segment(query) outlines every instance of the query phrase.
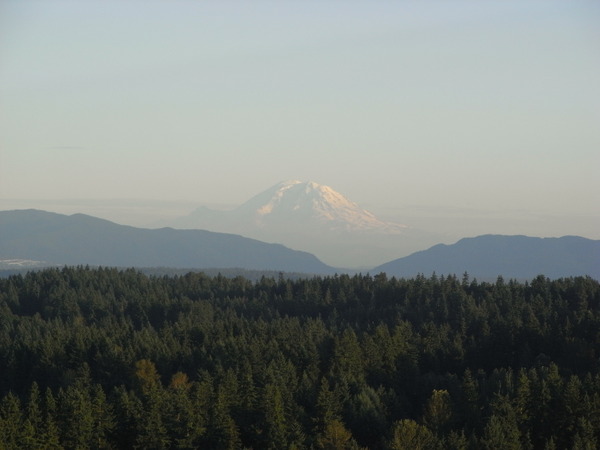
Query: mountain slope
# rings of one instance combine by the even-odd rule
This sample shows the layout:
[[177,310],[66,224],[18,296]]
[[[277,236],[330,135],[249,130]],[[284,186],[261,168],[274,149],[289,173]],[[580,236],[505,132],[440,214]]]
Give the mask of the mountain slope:
[[405,226],[379,220],[371,213],[361,208],[330,187],[312,182],[303,182],[294,180],[280,183],[256,195],[235,209],[227,211],[216,211],[202,206],[187,216],[180,218],[172,224],[180,228],[185,227],[218,226],[222,229],[235,230],[255,228],[264,230],[269,229],[275,232],[284,230],[297,229],[306,230],[307,228],[321,231],[331,231],[401,233]]
[[314,182],[303,182],[294,180],[280,183],[252,198],[235,210],[235,214],[253,217],[256,224],[262,227],[272,224],[284,224],[296,227],[300,221],[302,227],[313,226],[332,231],[362,231],[401,232],[403,227],[397,224],[381,221],[373,215],[328,186],[318,184]]
[[[372,213],[363,209],[330,187],[313,182],[287,181],[278,184],[258,194],[236,208],[228,211],[217,211],[202,207],[187,216],[162,224],[181,229],[191,228],[239,234],[264,241],[281,243],[289,247],[309,251],[330,264],[338,266],[368,267],[397,255],[402,245],[412,244],[406,234],[412,234],[404,225],[380,220]],[[412,249],[424,248],[417,243]]]
[[472,238],[465,238],[452,245],[439,244],[424,251],[414,253],[406,257],[394,260],[375,268],[374,273],[385,272],[389,275],[411,277],[419,273],[429,275],[434,272],[438,274],[453,274],[460,275],[467,271],[470,276],[480,279],[495,279],[499,274],[506,278],[529,279],[541,274],[554,278],[581,275],[589,275],[596,279],[600,279],[600,241],[573,236],[567,236],[559,238],[542,238],[522,236],[485,235]]
[[80,264],[148,267],[152,266],[206,268],[237,268],[315,273],[330,273],[335,271],[310,254],[292,250],[277,244],[270,244],[231,234],[216,233],[202,230],[144,229],[120,225],[101,219],[81,214],[69,216],[35,210],[18,210],[14,211],[0,211],[0,256],[4,258],[27,259],[72,265]]

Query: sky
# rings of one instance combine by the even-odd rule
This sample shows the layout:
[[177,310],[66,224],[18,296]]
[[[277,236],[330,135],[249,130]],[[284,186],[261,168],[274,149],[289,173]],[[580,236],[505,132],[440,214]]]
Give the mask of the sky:
[[378,215],[425,229],[453,228],[456,235],[495,233],[546,236],[576,234],[600,240],[600,2],[591,1],[421,2],[313,1],[291,2],[261,1],[64,1],[0,0],[0,209],[40,208],[61,212],[85,212],[136,226],[162,215],[184,214],[201,205],[235,206],[282,180],[296,179],[326,184]]

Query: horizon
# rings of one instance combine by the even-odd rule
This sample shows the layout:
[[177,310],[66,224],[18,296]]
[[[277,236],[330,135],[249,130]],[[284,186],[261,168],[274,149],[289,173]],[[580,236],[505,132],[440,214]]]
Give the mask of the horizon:
[[[452,209],[447,207],[425,208],[419,205],[413,205],[395,213],[403,212],[402,219],[409,218],[407,231],[412,237],[383,252],[373,247],[369,255],[365,255],[363,264],[359,259],[347,265],[349,269],[360,270],[369,268],[428,249],[438,244],[452,245],[465,238],[471,238],[487,235],[522,236],[545,238],[558,238],[568,236],[576,236],[594,240],[600,239],[593,235],[598,233],[598,228],[592,228],[588,234],[573,232],[572,217],[563,222],[559,218],[548,216],[555,221],[546,220],[546,233],[538,224],[541,212],[523,211],[514,210],[508,215],[506,211],[499,213],[493,209],[483,210]],[[13,202],[0,200],[0,210],[15,209],[34,209],[68,215],[83,214],[107,220],[119,224],[145,228],[181,227],[168,222],[184,218],[200,207],[224,211],[231,210],[241,205],[229,205],[205,203],[201,205],[191,202],[175,202],[133,199],[97,199],[91,201],[72,199],[59,201],[17,201]],[[340,260],[337,251],[329,252],[321,248],[320,244],[306,241],[293,244],[240,232],[232,233],[268,242],[279,242],[292,249],[307,251],[331,266],[342,267],[341,261],[347,262],[347,255]],[[374,214],[379,219],[400,223],[400,216],[386,215],[379,211]],[[438,222],[443,219],[443,229],[431,226],[432,222]],[[207,227],[210,231],[230,233],[233,231]],[[249,194],[248,200],[261,193]],[[264,191],[272,189],[281,183],[277,183]]]
[[[579,236],[542,237],[521,235],[488,234],[463,237],[449,244],[439,243],[402,255],[358,266],[351,264],[336,264],[319,257],[313,260],[316,264],[313,270],[334,270],[338,273],[369,273],[376,269],[376,273],[409,274],[455,275],[466,272],[480,280],[494,281],[498,276],[518,280],[530,280],[541,274],[555,278],[585,274],[597,278],[597,266],[592,262],[595,257],[597,263],[599,241]],[[57,213],[30,209],[28,210],[2,211],[2,227],[7,231],[9,249],[16,230],[17,240],[23,238],[21,229],[37,228],[47,221],[51,224],[50,234],[54,233],[57,241],[70,242],[73,230],[77,240],[86,235],[84,229],[90,227],[109,237],[107,241],[110,245],[123,240],[124,232],[128,235],[127,244],[135,246],[141,243],[145,249],[153,246],[147,239],[147,231],[123,226],[91,216],[78,213],[60,218],[54,217]],[[27,254],[0,258],[0,269],[4,271],[21,270],[26,271],[54,267],[82,265],[118,267],[134,267],[143,271],[148,269],[165,270],[203,270],[217,271],[220,267],[227,271],[272,271],[277,269],[240,266],[195,266],[191,263],[162,265],[154,263],[102,263],[79,260],[75,263],[62,261],[63,258],[73,258],[73,254],[58,247],[58,256],[32,257],[31,248],[36,255],[39,248],[49,256],[57,247],[46,247],[47,237],[30,248]],[[164,239],[175,242],[172,228],[157,228],[153,232],[166,234],[155,234],[159,249],[164,243]],[[231,241],[231,237],[222,238],[214,240],[210,238],[201,245],[218,246]],[[88,241],[97,246],[98,241],[88,233],[85,242],[81,242],[74,248],[87,248],[84,253],[89,252]],[[238,236],[239,244],[243,246],[266,244]],[[135,255],[139,258],[143,251],[118,253],[122,259],[125,255]],[[34,241],[41,238],[47,230],[41,234],[34,232],[30,235]],[[206,239],[206,231],[196,230],[200,240]],[[317,256],[313,252],[306,250],[295,255]],[[235,247],[224,248],[226,254],[236,253]],[[189,230],[182,230],[180,237],[189,236]],[[155,251],[151,250],[146,258],[156,257]],[[488,267],[487,276],[482,274],[483,266]],[[56,223],[69,224],[65,227],[55,227]],[[580,245],[585,241],[589,242],[584,249]],[[279,263],[289,264],[291,260],[284,260]],[[188,244],[197,246],[192,239]],[[483,261],[488,261],[492,266],[487,266]],[[595,254],[589,253],[592,249],[596,250]],[[575,260],[573,252],[578,253]],[[499,269],[498,263],[505,268]]]
[[600,5],[589,2],[515,2],[474,5],[469,2],[335,5],[309,2],[301,4],[190,2],[119,2],[25,1],[0,4],[0,122],[0,209],[39,209],[68,214],[79,212],[129,225],[148,226],[158,219],[188,214],[197,207],[236,207],[283,179],[298,179],[326,184],[381,219],[395,221],[451,239],[483,234],[520,234],[543,237],[573,235],[600,240],[600,179],[596,174],[600,161],[600,57]]
[[[488,234],[521,235],[536,237],[559,237],[573,235],[595,240],[600,239],[600,213],[561,214],[551,210],[517,208],[498,210],[491,207],[482,208],[447,205],[392,204],[383,202],[360,203],[340,192],[344,196],[362,208],[374,214],[378,219],[403,224],[413,229],[435,233],[439,240],[430,242],[432,246],[438,243],[450,244],[464,237],[473,237]],[[76,198],[52,199],[0,199],[0,210],[27,209],[35,209],[69,215],[80,213],[108,220],[120,224],[144,228],[156,228],[158,224],[184,217],[203,207],[219,211],[225,211],[235,209],[255,196],[276,186],[280,181],[260,191],[247,194],[247,198],[239,203],[221,203],[212,201],[172,200],[159,200],[148,198],[96,198],[92,199]],[[338,191],[333,186],[323,184]]]

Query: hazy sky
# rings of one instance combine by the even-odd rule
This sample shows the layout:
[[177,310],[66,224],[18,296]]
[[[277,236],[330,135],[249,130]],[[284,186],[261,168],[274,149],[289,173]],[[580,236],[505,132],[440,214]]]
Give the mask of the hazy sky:
[[546,231],[543,218],[522,231],[528,234],[581,234],[600,239],[600,3],[596,1],[421,2],[313,1],[284,2],[102,1],[4,0],[0,2],[0,205],[28,206],[38,201],[129,199],[175,201],[191,204],[237,204],[284,179],[312,180],[331,186],[368,209],[433,217],[443,216],[443,205],[457,221],[457,211],[489,211],[501,225],[519,212],[560,218],[564,228]]

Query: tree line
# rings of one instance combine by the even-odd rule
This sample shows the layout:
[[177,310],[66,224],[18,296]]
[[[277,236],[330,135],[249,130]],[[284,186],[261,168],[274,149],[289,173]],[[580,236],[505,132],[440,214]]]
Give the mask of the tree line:
[[541,275],[529,282],[499,279],[493,284],[456,276],[420,276],[410,279],[389,278],[384,274],[304,278],[264,277],[256,281],[195,273],[169,276],[150,276],[132,269],[65,267],[0,278],[0,448],[57,449],[109,448],[322,449],[596,449],[600,443],[600,284],[587,276],[551,280]]

